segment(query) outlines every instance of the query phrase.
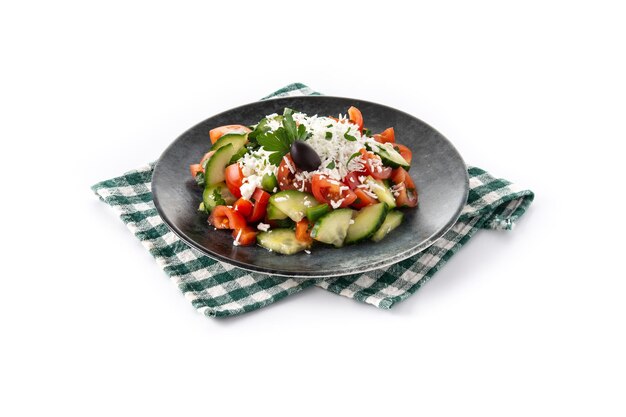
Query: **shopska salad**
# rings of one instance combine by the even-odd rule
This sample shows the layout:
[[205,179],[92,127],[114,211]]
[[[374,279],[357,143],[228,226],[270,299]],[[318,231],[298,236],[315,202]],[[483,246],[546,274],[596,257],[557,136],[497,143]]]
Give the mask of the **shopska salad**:
[[232,125],[217,127],[209,132],[212,146],[199,163],[190,166],[191,174],[204,191],[199,210],[209,214],[208,222],[218,229],[231,229],[235,246],[259,245],[271,251],[287,255],[309,250],[315,241],[339,247],[369,239],[378,242],[401,224],[404,214],[397,208],[417,206],[417,192],[408,171],[413,153],[409,148],[396,142],[392,126],[379,134],[373,134],[363,127],[363,116],[357,108],[351,106],[346,116],[333,117],[311,116],[286,108],[282,115],[270,114],[254,126]]

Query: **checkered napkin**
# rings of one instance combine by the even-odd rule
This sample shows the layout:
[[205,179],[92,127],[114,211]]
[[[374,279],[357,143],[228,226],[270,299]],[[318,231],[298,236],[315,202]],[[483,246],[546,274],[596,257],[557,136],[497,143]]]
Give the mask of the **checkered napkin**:
[[[250,272],[213,259],[188,246],[171,231],[159,216],[152,201],[151,180],[154,164],[150,164],[118,177],[95,184],[91,189],[117,212],[122,220],[156,259],[157,263],[178,287],[195,308],[204,315],[220,317],[237,315],[264,307],[292,294],[314,286],[384,309],[388,309],[413,294],[439,270],[479,229],[510,230],[527,209],[535,196],[532,192],[518,187],[506,180],[493,177],[483,170],[475,167],[468,167],[470,187],[468,200],[457,223],[448,232],[425,251],[389,267],[364,273],[320,280],[297,280]],[[294,83],[264,98],[282,97],[319,94],[302,84]]]

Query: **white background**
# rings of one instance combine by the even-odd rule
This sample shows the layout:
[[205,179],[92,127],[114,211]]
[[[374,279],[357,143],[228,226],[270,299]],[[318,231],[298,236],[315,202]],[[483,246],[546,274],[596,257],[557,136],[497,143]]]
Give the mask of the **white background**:
[[[1,415],[409,415],[624,415],[626,383],[624,236],[624,154],[626,102],[625,14],[617,2],[470,2],[397,5],[393,2],[257,2],[253,4],[195,2],[19,2],[3,5],[0,15],[0,103],[3,259],[0,295]],[[156,159],[172,140],[193,124],[223,110],[255,100],[295,80],[327,94],[358,97],[400,108],[430,123],[453,141],[468,162],[536,191],[536,201],[512,233],[481,232],[422,290],[390,311],[382,311],[314,288],[251,314],[223,321],[199,316],[112,211],[91,193],[89,185]]]

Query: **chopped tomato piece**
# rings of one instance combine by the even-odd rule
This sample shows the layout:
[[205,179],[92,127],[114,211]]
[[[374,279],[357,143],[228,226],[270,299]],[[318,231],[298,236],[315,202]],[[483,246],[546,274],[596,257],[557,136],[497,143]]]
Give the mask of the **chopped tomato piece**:
[[243,173],[239,164],[235,163],[226,167],[224,174],[226,184],[231,194],[237,198],[241,197],[241,193],[240,188],[242,184],[244,177]]
[[384,130],[384,131],[379,134],[375,134],[373,135],[375,140],[380,143],[395,143],[395,134],[394,129],[395,128],[391,127]]
[[199,164],[191,164],[190,167],[190,171],[193,178],[195,179],[196,175],[201,172],[204,172],[204,162],[212,156],[215,152],[216,151],[209,151],[204,155]]
[[203,172],[201,164],[193,164],[189,166],[191,174],[194,179],[196,178],[197,174]]
[[412,152],[407,146],[400,144],[395,143],[393,146],[400,154],[405,160],[407,162],[410,164],[412,159]]
[[416,207],[418,203],[418,195],[413,181],[408,172],[401,167],[394,169],[391,179],[394,184],[394,189],[398,194],[396,198],[396,203],[398,207]]
[[359,131],[362,132],[363,128],[363,118],[361,112],[356,107],[352,106],[348,109],[348,115],[351,122],[359,126]]
[[[357,198],[356,194],[347,186],[339,181],[334,180],[320,174],[315,174],[312,178],[312,191],[315,198],[320,202],[329,204],[332,208],[346,207],[352,204]],[[340,202],[340,206],[334,207],[333,204],[336,206],[338,202]]]
[[363,159],[366,172],[370,175],[376,179],[387,179],[391,176],[392,172],[392,168],[383,166],[381,158],[371,152],[361,149],[360,151]]
[[240,229],[233,230],[232,235],[235,240],[237,246],[250,246],[256,244],[256,237],[258,232],[250,226],[245,227]]
[[252,196],[254,202],[252,212],[248,219],[250,223],[257,222],[265,218],[267,210],[267,206],[270,198],[270,194],[260,188],[256,188]]
[[310,225],[309,221],[305,218],[296,223],[296,227],[295,234],[297,240],[308,243],[312,243],[312,239],[310,235]]
[[300,180],[296,179],[296,174],[302,171],[296,168],[296,166],[290,154],[286,154],[278,167],[277,178],[280,190],[296,190],[300,191],[311,192],[311,182],[303,179]]
[[246,227],[247,223],[243,216],[236,211],[232,208],[223,205],[219,205],[214,208],[209,217],[209,222],[215,227],[219,229],[240,229]]
[[352,203],[352,207],[359,209],[371,205],[375,204],[379,201],[377,199],[367,194],[364,190],[360,188],[355,188],[354,192],[358,198]]
[[359,177],[367,177],[368,173],[364,171],[351,171],[345,176],[343,181],[351,190],[355,190],[356,189],[358,185],[362,184],[359,179]]
[[249,201],[243,198],[239,198],[234,204],[233,207],[235,211],[236,211],[246,218],[249,218],[252,213],[253,209],[253,204]]
[[210,130],[209,134],[211,142],[215,143],[219,138],[228,133],[232,133],[237,132],[248,133],[252,130],[245,126],[241,125],[224,125],[226,126],[221,126]]

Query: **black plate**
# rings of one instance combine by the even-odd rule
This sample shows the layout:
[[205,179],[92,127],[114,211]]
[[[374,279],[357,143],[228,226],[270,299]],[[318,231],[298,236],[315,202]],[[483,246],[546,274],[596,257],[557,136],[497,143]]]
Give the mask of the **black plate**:
[[[152,181],[152,190],[157,210],[168,226],[184,241],[211,257],[253,271],[301,278],[324,277],[358,273],[387,266],[407,258],[425,249],[446,232],[456,221],[466,201],[468,192],[468,177],[465,164],[459,153],[449,141],[430,126],[409,114],[383,105],[356,99],[321,96],[309,96],[275,99],[252,103],[226,111],[201,122],[184,133],[165,150],[155,168]],[[310,255],[303,252],[290,256],[271,253],[260,247],[235,247],[230,232],[214,229],[207,224],[207,216],[196,211],[201,199],[201,191],[189,174],[189,165],[197,162],[211,145],[208,133],[214,127],[229,124],[254,124],[267,114],[281,113],[286,106],[308,114],[333,115],[346,112],[352,104],[360,109],[368,128],[376,133],[393,125],[399,142],[409,146],[414,154],[410,173],[419,192],[419,207],[415,209],[404,209],[405,217],[403,224],[380,243],[366,242],[338,249],[324,245],[314,246]]]

